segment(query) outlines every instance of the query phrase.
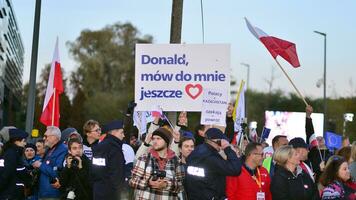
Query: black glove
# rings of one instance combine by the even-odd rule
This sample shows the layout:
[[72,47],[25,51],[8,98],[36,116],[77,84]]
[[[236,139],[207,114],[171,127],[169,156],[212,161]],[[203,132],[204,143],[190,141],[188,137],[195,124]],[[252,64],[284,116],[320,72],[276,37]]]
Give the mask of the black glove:
[[127,114],[131,115],[133,113],[134,109],[135,108],[137,104],[133,101],[131,101],[128,103],[128,107],[126,113]]

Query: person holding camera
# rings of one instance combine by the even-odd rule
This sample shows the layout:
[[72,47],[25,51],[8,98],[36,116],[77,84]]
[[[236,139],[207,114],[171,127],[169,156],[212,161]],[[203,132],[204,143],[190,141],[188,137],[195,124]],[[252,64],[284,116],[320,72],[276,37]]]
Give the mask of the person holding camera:
[[170,145],[173,137],[170,131],[165,128],[159,128],[152,133],[152,147],[149,152],[142,155],[136,160],[132,172],[132,177],[129,183],[134,189],[134,199],[179,199],[179,194],[183,189],[184,170],[182,165],[179,161],[179,159],[171,149],[169,149],[169,143]]
[[24,153],[25,159],[24,163],[27,171],[31,176],[31,182],[30,184],[26,186],[26,200],[37,200],[38,198],[38,190],[39,178],[40,172],[39,174],[39,169],[33,169],[35,168],[31,165],[37,160],[41,161],[41,159],[37,154],[36,156],[37,148],[34,144],[30,143],[27,143],[25,147],[25,149]]
[[66,164],[63,170],[60,175],[59,181],[61,186],[62,195],[62,199],[88,200],[92,200],[92,189],[89,178],[90,165],[90,161],[83,153],[83,145],[79,138],[73,138],[68,141],[68,153],[69,153],[66,157]]

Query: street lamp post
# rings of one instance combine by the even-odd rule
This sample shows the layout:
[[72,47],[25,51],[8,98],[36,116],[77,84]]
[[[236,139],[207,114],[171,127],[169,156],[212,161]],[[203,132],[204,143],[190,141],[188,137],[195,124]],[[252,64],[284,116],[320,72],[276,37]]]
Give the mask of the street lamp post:
[[323,36],[324,38],[324,73],[323,82],[324,86],[323,95],[324,113],[324,120],[323,124],[324,130],[323,132],[325,132],[326,128],[326,119],[327,109],[326,92],[326,38],[327,34],[322,32],[316,31],[314,31],[315,33]]
[[247,89],[249,89],[249,85],[250,73],[250,65],[246,63],[242,63],[240,64],[246,67],[247,67],[247,83],[246,81],[247,85],[246,83]]

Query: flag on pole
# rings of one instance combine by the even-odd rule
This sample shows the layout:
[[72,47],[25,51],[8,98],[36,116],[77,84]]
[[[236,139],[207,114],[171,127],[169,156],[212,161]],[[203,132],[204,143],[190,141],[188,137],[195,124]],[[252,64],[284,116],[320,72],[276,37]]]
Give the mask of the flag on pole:
[[245,117],[245,84],[244,80],[242,80],[238,91],[236,100],[233,112],[233,119],[235,122],[234,129],[235,131],[239,131],[241,127],[240,125],[243,121]]
[[342,136],[339,135],[335,133],[331,132],[326,132],[325,135],[325,145],[326,145],[328,149],[332,150],[341,148],[342,144]]
[[261,142],[266,140],[268,138],[271,131],[271,129],[264,127],[263,128],[261,135]]
[[243,79],[240,84],[240,87],[238,92],[233,112],[234,127],[234,131],[237,132],[236,136],[233,141],[236,141],[236,145],[237,143],[238,145],[241,138],[241,131],[242,133],[241,127],[241,123],[244,121],[245,117],[245,83]]
[[46,91],[42,113],[40,118],[40,122],[45,125],[48,126],[55,126],[59,127],[60,115],[60,107],[59,98],[61,93],[63,93],[63,83],[62,78],[61,67],[59,57],[58,42],[58,38],[57,38],[54,52],[53,59],[51,65],[50,71],[47,88]]
[[296,68],[300,66],[300,65],[296,50],[296,46],[294,43],[284,40],[271,36],[270,36],[259,28],[252,26],[249,21],[245,18],[246,23],[248,28],[250,31],[257,39],[261,41],[270,53],[275,60],[277,56],[281,56],[283,58],[288,62],[294,67]]
[[250,128],[249,136],[250,140],[254,142],[258,142],[258,137],[256,128],[252,128],[251,130]]
[[147,132],[147,125],[146,112],[144,111],[134,111],[133,114],[133,120],[134,124],[132,125],[136,126],[139,131],[139,135],[141,135]]
[[153,112],[151,112],[153,117],[162,117],[163,110],[162,109],[159,105],[155,105],[154,107],[153,105],[152,111]]

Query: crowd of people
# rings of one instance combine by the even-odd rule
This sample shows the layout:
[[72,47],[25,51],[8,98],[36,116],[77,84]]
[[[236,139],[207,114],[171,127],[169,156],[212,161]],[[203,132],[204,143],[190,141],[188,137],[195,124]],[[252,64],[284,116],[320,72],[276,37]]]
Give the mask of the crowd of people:
[[85,122],[81,135],[75,128],[68,128],[62,131],[57,127],[49,126],[41,139],[28,141],[29,135],[24,131],[15,127],[4,127],[0,133],[0,200],[55,200],[60,199],[93,200],[114,200],[125,199],[152,200],[176,199],[199,200],[273,200],[356,199],[356,142],[351,143],[344,137],[343,147],[335,151],[327,150],[323,137],[315,137],[312,119],[312,106],[306,106],[306,138],[289,138],[284,135],[273,136],[271,148],[266,144],[248,137],[237,138],[242,142],[236,142],[236,137],[241,134],[234,133],[234,123],[230,108],[227,113],[225,128],[198,124],[193,132],[188,129],[187,112],[181,112],[175,127],[165,118],[155,117],[154,121],[148,124],[147,132],[141,135],[133,123],[132,115],[134,106],[131,104],[124,119],[112,121],[102,126],[95,119]]

